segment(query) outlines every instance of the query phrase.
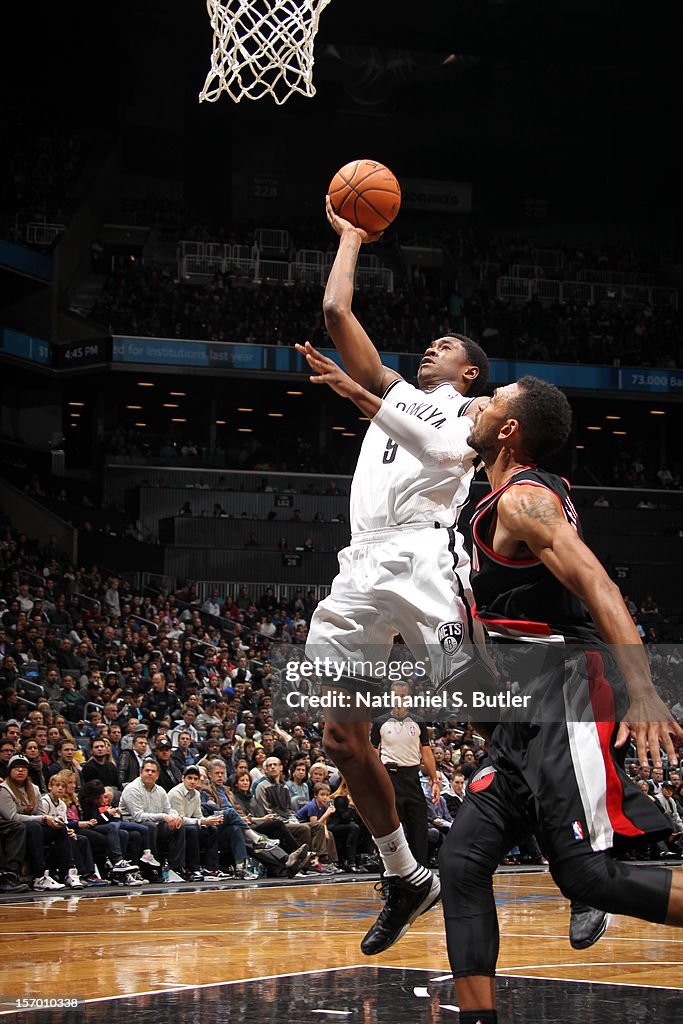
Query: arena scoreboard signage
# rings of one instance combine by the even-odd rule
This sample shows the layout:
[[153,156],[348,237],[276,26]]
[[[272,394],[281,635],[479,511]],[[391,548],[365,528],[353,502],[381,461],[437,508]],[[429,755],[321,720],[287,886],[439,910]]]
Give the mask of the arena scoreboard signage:
[[7,328],[2,328],[0,332],[0,353],[17,358],[49,367],[52,361],[51,345],[48,341]]
[[54,365],[57,370],[74,370],[99,364],[107,364],[111,359],[111,339],[106,337],[98,338],[72,342],[54,347]]

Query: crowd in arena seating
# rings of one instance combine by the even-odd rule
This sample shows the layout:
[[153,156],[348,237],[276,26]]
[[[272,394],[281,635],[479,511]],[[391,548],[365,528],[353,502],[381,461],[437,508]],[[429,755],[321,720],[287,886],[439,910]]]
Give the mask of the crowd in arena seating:
[[3,138],[12,139],[12,147],[7,150],[0,175],[0,237],[22,245],[27,245],[26,226],[30,221],[66,225],[69,215],[69,195],[95,142],[71,124],[60,123],[57,117],[49,128],[36,131],[35,110],[28,108],[23,112],[6,110],[2,122]]
[[[468,297],[444,299],[424,284],[397,282],[393,294],[370,289],[357,291],[353,309],[378,347],[385,351],[419,351],[431,339],[450,332],[465,330],[480,341],[491,357],[611,364],[618,358],[622,365],[676,367],[683,363],[681,340],[683,319],[675,308],[624,304],[614,300],[607,303],[542,303],[538,298],[524,303],[498,299],[492,288],[479,284]],[[175,267],[148,268],[138,263],[128,263],[110,277],[93,310],[93,317],[118,334],[288,345],[305,338],[319,345],[328,342],[321,312],[321,287],[304,284],[290,287],[274,283],[239,285],[220,273],[204,286],[175,280]]]
[[[291,876],[301,871],[366,871],[376,868],[370,839],[337,772],[321,746],[321,723],[303,712],[275,721],[273,711],[275,674],[270,659],[279,643],[302,649],[316,601],[313,591],[280,601],[270,586],[257,595],[244,586],[232,596],[215,591],[202,601],[190,583],[175,592],[138,593],[127,578],[68,564],[50,542],[41,546],[4,523],[0,553],[0,891],[19,891],[30,883],[38,892],[111,883],[135,887],[153,880],[216,882],[230,877]],[[430,809],[431,850],[434,855],[460,803],[466,780],[486,754],[486,742],[466,723],[448,719],[429,728],[443,784],[444,805]],[[659,648],[645,636],[656,685],[677,716],[683,718],[682,656],[676,648]],[[683,787],[678,773],[631,768],[632,775],[658,801],[664,792],[666,813],[683,812]],[[508,862],[543,860],[535,844],[508,852]],[[653,857],[668,857],[680,853],[676,838],[650,851]],[[658,607],[649,595],[634,612],[645,620]],[[29,882],[22,882],[16,850],[24,843]]]

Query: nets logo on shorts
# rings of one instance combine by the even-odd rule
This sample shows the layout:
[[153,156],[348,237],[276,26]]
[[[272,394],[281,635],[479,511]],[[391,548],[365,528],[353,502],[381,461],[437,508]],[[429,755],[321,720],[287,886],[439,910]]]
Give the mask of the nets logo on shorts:
[[478,793],[483,791],[489,787],[494,780],[496,769],[490,765],[476,772],[470,781],[467,786],[467,791],[471,793]]
[[443,623],[438,628],[437,637],[442,648],[447,655],[452,656],[459,650],[463,642],[463,622],[452,621]]

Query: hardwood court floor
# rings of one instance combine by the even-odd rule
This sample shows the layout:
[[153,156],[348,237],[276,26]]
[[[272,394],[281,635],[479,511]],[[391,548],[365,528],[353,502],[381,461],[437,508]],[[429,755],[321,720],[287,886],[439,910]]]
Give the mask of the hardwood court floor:
[[[0,963],[3,1010],[8,1008],[7,996],[96,998],[166,991],[224,982],[359,965],[431,970],[435,977],[449,974],[441,908],[424,915],[398,944],[372,961],[359,954],[359,941],[381,906],[370,881],[324,881],[313,884],[290,884],[267,887],[252,883],[239,888],[144,892],[127,891],[125,895],[94,896],[45,897],[1,904]],[[582,953],[571,950],[567,938],[568,906],[547,872],[499,873],[494,881],[501,929],[500,975],[512,978],[545,978],[683,989],[683,931],[618,917],[597,945]]]

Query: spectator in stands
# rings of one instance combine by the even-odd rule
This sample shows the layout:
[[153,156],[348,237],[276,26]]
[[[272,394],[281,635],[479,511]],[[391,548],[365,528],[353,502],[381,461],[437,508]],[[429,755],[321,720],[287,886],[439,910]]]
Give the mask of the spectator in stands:
[[235,810],[225,783],[226,776],[225,767],[222,761],[216,760],[207,765],[208,780],[206,786],[202,789],[201,798],[204,813],[212,816],[221,814],[223,823],[218,826],[218,839],[221,849],[227,851],[234,863],[236,876],[242,878],[255,878],[256,876],[249,868],[247,862],[246,839],[249,839],[255,848],[268,849],[278,844],[255,832],[247,821]]
[[200,769],[195,766],[187,766],[183,772],[182,781],[170,790],[168,794],[169,802],[174,810],[183,818],[186,835],[186,877],[188,881],[219,880],[227,877],[219,868],[219,828],[223,823],[223,816],[220,812],[209,816],[203,814],[200,797]]
[[262,808],[255,802],[251,789],[251,783],[247,773],[243,770],[236,777],[229,795],[233,804],[242,817],[257,829],[259,833],[271,839],[278,841],[282,849],[289,854],[295,855],[286,867],[291,867],[296,860],[300,867],[303,860],[303,853],[309,854],[309,848],[304,844],[299,847],[285,825],[276,815],[271,813],[263,814]]
[[271,756],[264,763],[266,779],[258,785],[254,794],[256,802],[263,814],[272,813],[283,822],[298,845],[307,844],[317,856],[312,863],[316,863],[321,855],[326,854],[325,826],[317,822],[307,823],[298,820],[292,808],[290,793],[282,780],[283,768],[282,763],[278,758]]
[[290,772],[290,779],[284,783],[290,793],[292,809],[295,812],[311,800],[311,796],[310,790],[307,784],[308,770],[306,764],[303,760],[297,760],[292,764]]
[[644,599],[641,605],[640,612],[642,616],[655,616],[660,614],[658,606],[651,594],[648,594]]
[[149,720],[153,730],[159,721],[166,718],[174,719],[179,714],[180,702],[176,694],[168,688],[164,675],[160,672],[156,672],[151,676],[152,686],[143,699],[141,710],[143,717]]
[[0,817],[0,893],[17,893],[27,891],[29,887],[20,878],[23,863],[25,858],[26,838],[26,825],[19,821],[11,822]]
[[65,885],[52,877],[47,867],[45,851],[46,844],[53,847],[59,868],[64,878],[73,878],[77,874],[66,830],[60,822],[40,810],[40,793],[28,777],[29,762],[21,755],[13,755],[8,766],[8,776],[0,785],[0,820],[23,823],[26,827],[26,853],[33,878],[33,889],[39,891],[64,889]]
[[359,843],[363,836],[365,850],[372,841],[370,835],[356,812],[346,781],[341,777],[339,785],[335,791],[331,793],[330,804],[334,812],[328,821],[328,828],[334,840],[342,870],[352,873],[366,873],[365,869],[358,865],[357,858]]
[[191,746],[196,750],[199,740],[199,736],[195,726],[196,714],[195,710],[191,707],[186,707],[181,718],[174,723],[174,728],[171,734],[171,741],[175,749],[179,744],[181,734],[187,732],[190,736]]
[[171,791],[174,787],[182,783],[185,768],[191,766],[192,762],[182,767],[172,758],[173,751],[172,744],[165,736],[158,739],[155,745],[154,752],[159,768],[158,784],[167,792]]
[[118,764],[121,753],[122,732],[121,727],[118,723],[113,723],[109,728],[109,737],[111,757],[115,764]]
[[663,780],[660,791],[655,794],[655,800],[663,811],[672,828],[672,832],[667,841],[670,850],[676,853],[683,853],[683,845],[680,840],[683,835],[683,822],[676,802],[674,798],[675,787],[671,780]]
[[173,749],[172,757],[175,764],[180,768],[181,772],[188,766],[192,764],[196,764],[199,759],[197,748],[193,745],[190,730],[184,729],[174,730],[172,735],[177,742]]
[[91,741],[91,756],[84,764],[82,770],[82,779],[85,784],[93,779],[99,779],[104,786],[111,786],[115,788],[119,787],[119,776],[116,765],[111,755],[111,747],[103,737],[97,737]]
[[150,847],[154,856],[158,860],[159,845],[168,846],[168,856],[170,868],[169,882],[183,881],[183,872],[185,868],[185,835],[182,817],[173,810],[169,802],[167,793],[157,783],[159,767],[156,761],[151,758],[146,758],[141,769],[140,776],[125,786],[121,795],[120,804],[123,819],[147,825],[150,830]]
[[65,770],[73,772],[76,777],[77,788],[80,788],[82,771],[80,763],[75,759],[76,749],[76,745],[72,738],[63,736],[55,743],[53,753],[54,759],[48,770],[48,777],[60,771]]
[[142,731],[139,726],[136,732],[131,749],[122,751],[117,767],[118,783],[120,789],[127,784],[139,777],[144,760],[149,756],[148,747],[148,735],[146,730]]
[[218,590],[213,589],[209,597],[203,602],[201,609],[203,613],[220,618],[221,608],[221,604]]
[[319,858],[326,861],[331,865],[336,864],[338,858],[338,854],[332,834],[329,830],[327,824],[334,814],[334,807],[331,801],[331,790],[328,782],[316,782],[313,787],[313,798],[296,812],[297,821],[307,823],[313,826],[324,826],[325,851]]
[[22,752],[28,761],[29,765],[28,775],[30,780],[38,789],[41,794],[46,793],[48,788],[47,781],[46,766],[41,757],[40,748],[35,738],[31,737],[23,742],[22,747]]

